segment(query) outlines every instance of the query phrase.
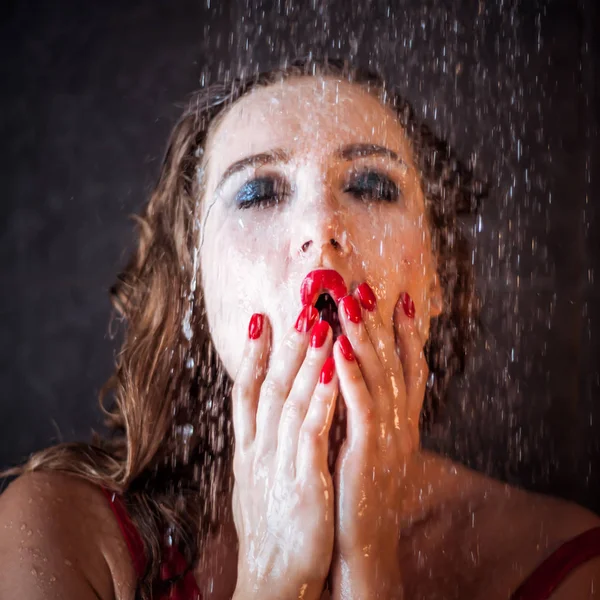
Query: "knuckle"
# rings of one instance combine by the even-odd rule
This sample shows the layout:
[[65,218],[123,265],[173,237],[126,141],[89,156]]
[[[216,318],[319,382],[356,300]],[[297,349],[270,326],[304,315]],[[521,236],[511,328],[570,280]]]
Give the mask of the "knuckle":
[[311,347],[309,352],[307,352],[304,362],[303,369],[309,368],[307,369],[313,370],[319,365],[323,362],[322,352],[322,348],[313,348]]
[[285,403],[282,414],[282,421],[287,422],[295,422],[299,420],[302,416],[303,411],[297,401],[292,400]]
[[362,345],[366,345],[370,340],[365,327],[361,327],[357,333],[357,340],[358,344]]
[[375,431],[377,423],[377,414],[372,406],[363,406],[361,413],[363,430],[370,434],[375,434]]
[[272,379],[267,379],[263,384],[261,389],[262,393],[265,397],[274,398],[279,398],[283,396],[284,392],[283,386],[278,380]]
[[300,350],[303,344],[302,336],[293,327],[284,340],[283,345],[286,349],[296,352]]
[[251,468],[248,472],[250,476],[255,477],[257,476],[264,479],[270,478],[270,476],[274,455],[274,450],[265,450],[261,453],[256,453],[251,462]]
[[417,365],[416,372],[417,370],[417,379],[419,382],[426,381],[429,376],[430,372],[429,367],[425,358],[419,359]]
[[322,440],[320,433],[321,428],[314,424],[306,424],[302,427],[300,435],[303,443],[310,447],[315,447],[319,445]]
[[252,353],[246,367],[249,372],[248,377],[253,378],[264,376],[268,355],[268,348],[255,348]]
[[396,379],[398,375],[398,371],[396,366],[394,365],[386,364],[384,367],[384,374],[386,378],[386,380],[391,379]]
[[376,424],[377,413],[372,405],[365,403],[360,403],[360,411],[363,425],[365,429],[374,429]]

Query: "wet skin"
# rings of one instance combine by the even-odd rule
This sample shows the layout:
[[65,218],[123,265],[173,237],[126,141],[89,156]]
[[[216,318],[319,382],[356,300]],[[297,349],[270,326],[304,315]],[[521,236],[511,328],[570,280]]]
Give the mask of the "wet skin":
[[[256,531],[254,540],[241,543],[240,564],[253,571],[246,576],[269,581],[264,565],[272,565],[278,552],[287,558],[271,571],[278,574],[289,564],[301,565],[308,552],[315,557],[315,578],[323,585],[322,567],[332,561],[332,544],[335,536],[332,573],[336,586],[368,586],[370,573],[378,572],[383,586],[396,585],[397,567],[391,559],[397,552],[403,464],[418,446],[418,419],[428,373],[422,350],[432,317],[440,313],[441,300],[420,182],[404,132],[390,110],[360,88],[335,80],[300,79],[254,92],[234,105],[208,138],[201,263],[208,319],[217,350],[234,381],[234,427],[239,441],[242,429],[253,432],[237,453],[237,481],[238,529]],[[315,379],[331,349],[329,340],[317,360],[307,353],[309,331],[294,332],[292,326],[306,301],[306,283],[323,269],[336,272],[346,289],[327,289],[337,301],[340,326],[355,357],[345,359],[339,339],[334,345],[335,373],[329,397],[341,391],[347,416],[327,470],[327,444],[312,440],[319,450],[294,440],[306,437],[308,418],[321,388]],[[270,327],[259,351],[247,348],[243,359],[240,337],[253,313],[261,314]],[[327,532],[326,541],[313,534],[306,548],[293,541],[306,538],[289,524],[307,522],[294,507],[299,501],[319,532]],[[280,464],[297,460],[302,463],[312,456],[311,469],[291,470],[295,478],[279,491]],[[298,500],[300,490],[317,486],[325,500]],[[361,308],[359,288],[370,292],[369,311]],[[306,564],[297,577],[299,584],[312,575]],[[309,298],[316,303],[323,286]],[[410,318],[403,307],[415,304]],[[281,548],[280,539],[287,539],[290,548]],[[329,431],[329,417],[320,424]],[[338,416],[345,414],[338,402]],[[331,513],[335,500],[335,524]]]
[[[259,538],[294,541],[301,533],[280,537],[277,523],[271,531],[266,506],[271,505],[277,460],[286,455],[288,464],[313,462],[299,477],[288,481],[286,490],[297,500],[297,490],[321,480],[323,500],[301,504],[307,513],[323,516],[312,540],[304,538],[297,564],[307,569],[305,551],[314,548],[316,580],[321,580],[331,541],[329,491],[333,489],[335,510],[334,541],[329,575],[334,597],[359,597],[380,593],[390,598],[401,586],[418,597],[506,596],[535,565],[554,539],[596,520],[587,511],[537,499],[419,450],[418,420],[428,373],[422,350],[429,334],[430,320],[442,312],[442,296],[431,246],[423,192],[407,138],[392,112],[356,86],[335,80],[306,78],[260,89],[237,102],[213,131],[209,139],[204,175],[202,277],[211,334],[226,368],[237,384],[236,441],[243,427],[252,429],[245,455],[237,453],[236,498],[240,564],[257,566],[253,572],[268,581],[270,574],[257,565],[272,564],[276,552],[293,557],[293,549],[271,544],[264,555],[255,543],[251,553],[243,537],[251,527],[251,516],[242,516],[240,506],[254,506],[256,522],[267,523]],[[309,347],[310,331],[294,332],[293,325],[306,302],[316,297],[306,292],[306,276],[318,269],[335,269],[350,295],[330,291],[337,302],[340,326],[351,346],[354,360],[345,359],[340,338],[332,345],[336,373],[326,386],[316,380],[332,341],[330,336],[316,360]],[[316,437],[311,451],[300,445],[303,429],[315,430],[315,399],[327,397],[332,385],[342,393],[334,405],[342,434],[330,438],[329,469],[325,468],[324,446]],[[261,314],[265,324],[263,345],[249,368],[242,340],[252,315]],[[477,548],[478,563],[448,551],[455,545]],[[504,521],[519,524],[519,541],[493,526]],[[376,300],[368,309],[361,304],[359,288],[367,284]],[[557,529],[549,514],[570,515],[568,527]],[[321,425],[333,431],[328,410],[321,410]],[[261,464],[264,480],[247,478]],[[279,394],[260,393],[264,381]],[[304,571],[295,582],[315,582]],[[303,387],[307,391],[303,399],[289,391]],[[469,515],[474,524],[467,528],[459,515]],[[255,449],[269,447],[271,459]],[[524,496],[536,510],[525,510]],[[288,509],[278,504],[278,518]]]
[[[195,575],[204,598],[317,598],[328,575],[335,598],[393,598],[401,588],[406,599],[506,599],[544,557],[564,541],[600,523],[599,518],[581,507],[507,486],[419,448],[418,423],[427,371],[422,353],[431,321],[443,309],[425,214],[425,202],[408,141],[392,113],[359,88],[344,82],[307,78],[261,89],[237,101],[210,133],[202,173],[202,281],[211,333],[224,364],[235,382],[233,404],[236,445],[233,511],[219,535],[207,541]],[[0,598],[131,600],[136,585],[135,572],[123,537],[104,496],[95,485],[61,473],[35,473],[19,477],[0,497],[0,554],[4,571],[0,581]],[[578,569],[553,595],[554,600],[594,597],[591,590],[600,588],[600,565],[597,559]],[[230,170],[239,161],[258,154],[263,164]],[[325,289],[333,299],[339,322],[338,330],[331,305],[319,299]],[[317,306],[334,327],[319,325],[312,309]],[[327,437],[339,418],[342,436]]]

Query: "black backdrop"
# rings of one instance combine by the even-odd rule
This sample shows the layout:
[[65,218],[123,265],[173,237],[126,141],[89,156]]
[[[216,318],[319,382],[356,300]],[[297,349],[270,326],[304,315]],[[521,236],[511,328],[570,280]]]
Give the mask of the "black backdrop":
[[487,331],[471,360],[467,377],[457,382],[449,406],[427,444],[472,466],[521,485],[571,498],[600,511],[599,393],[600,289],[595,273],[599,256],[597,210],[600,160],[598,11],[593,0],[501,1],[291,1],[143,0],[88,2],[57,0],[50,2],[4,2],[0,11],[0,155],[0,278],[0,468],[16,464],[33,451],[54,442],[88,438],[91,427],[102,428],[95,395],[111,372],[117,342],[110,339],[108,290],[133,243],[130,213],[139,211],[156,178],[168,133],[189,91],[226,70],[274,66],[282,56],[326,51],[378,65],[409,97],[419,114],[463,156],[477,155],[479,169],[495,187],[480,222],[465,223],[476,241],[476,264]]

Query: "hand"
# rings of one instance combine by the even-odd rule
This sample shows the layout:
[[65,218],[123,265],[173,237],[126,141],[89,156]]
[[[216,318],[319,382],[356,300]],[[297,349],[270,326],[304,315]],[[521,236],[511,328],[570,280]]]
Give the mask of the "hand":
[[[409,458],[418,446],[418,422],[428,371],[422,349],[423,345],[412,318],[407,315],[403,303],[414,318],[414,306],[406,296],[395,308],[394,329],[397,339],[385,328],[376,305],[375,296],[365,283],[351,296],[346,296],[339,304],[340,321],[345,334],[336,341],[334,355],[341,390],[347,409],[347,437],[340,451],[335,470],[335,483],[337,508],[335,545],[332,569],[333,595],[338,598],[402,598],[402,582],[398,554],[400,531],[400,511],[403,499],[404,469]],[[361,310],[359,300],[364,304],[370,310]]]
[[334,534],[333,483],[327,467],[328,436],[339,388],[331,353],[332,331],[326,322],[315,323],[318,313],[311,305],[302,310],[295,327],[286,336],[277,352],[272,355],[268,369],[270,329],[266,318],[256,314],[250,322],[249,337],[233,391],[233,420],[235,436],[233,514],[239,541],[238,578],[234,598],[301,598],[305,600],[319,598],[331,563]]

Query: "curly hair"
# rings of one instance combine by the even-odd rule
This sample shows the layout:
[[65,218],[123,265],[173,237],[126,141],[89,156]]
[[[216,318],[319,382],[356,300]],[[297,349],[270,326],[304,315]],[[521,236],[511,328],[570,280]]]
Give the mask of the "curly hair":
[[142,214],[137,216],[138,246],[111,291],[113,305],[125,323],[123,344],[117,357],[116,370],[99,395],[111,435],[105,439],[95,436],[92,443],[60,444],[32,455],[26,464],[10,471],[14,474],[38,470],[57,470],[75,474],[121,495],[142,538],[148,559],[146,572],[137,585],[136,598],[148,599],[174,580],[158,583],[165,534],[179,546],[191,568],[199,562],[204,539],[215,531],[228,510],[233,486],[232,461],[234,444],[230,405],[232,383],[220,362],[209,333],[199,278],[199,208],[203,193],[201,177],[208,135],[233,103],[253,88],[272,85],[292,77],[311,76],[342,78],[363,87],[394,110],[410,142],[423,187],[428,223],[443,291],[443,312],[432,321],[425,353],[430,372],[421,419],[421,429],[428,429],[444,399],[451,377],[464,371],[467,353],[481,328],[470,244],[459,226],[459,217],[476,212],[487,189],[444,143],[416,118],[411,106],[376,74],[336,60],[317,60],[312,57],[293,61],[271,71],[223,81],[195,92],[171,134],[158,181]]

